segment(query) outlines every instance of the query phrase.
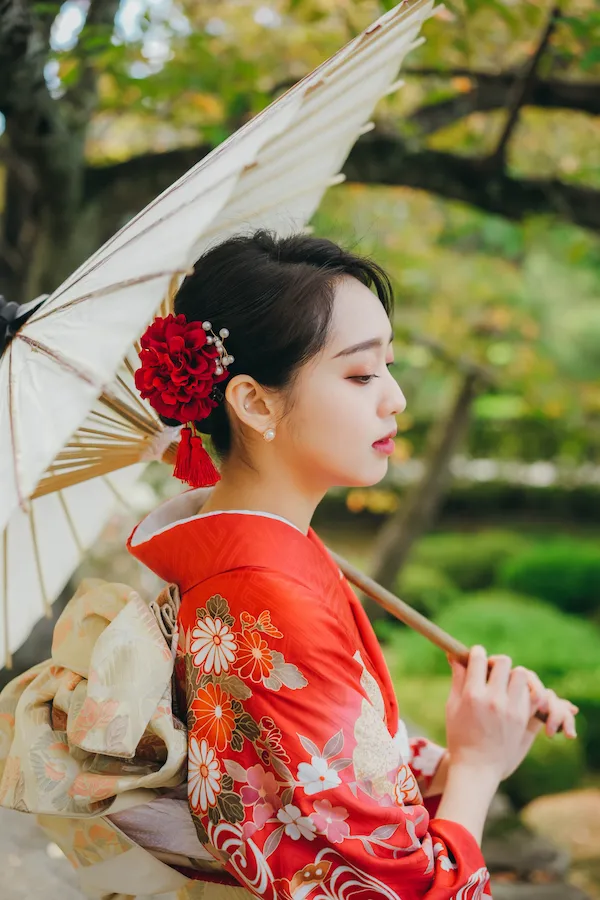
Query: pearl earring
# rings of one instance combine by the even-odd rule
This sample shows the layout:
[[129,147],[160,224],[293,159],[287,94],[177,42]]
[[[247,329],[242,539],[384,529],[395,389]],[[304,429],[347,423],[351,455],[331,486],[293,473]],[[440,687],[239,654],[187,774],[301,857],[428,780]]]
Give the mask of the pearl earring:
[[275,435],[275,430],[273,429],[268,429],[268,430],[264,432],[263,436],[266,441],[271,441],[274,439]]

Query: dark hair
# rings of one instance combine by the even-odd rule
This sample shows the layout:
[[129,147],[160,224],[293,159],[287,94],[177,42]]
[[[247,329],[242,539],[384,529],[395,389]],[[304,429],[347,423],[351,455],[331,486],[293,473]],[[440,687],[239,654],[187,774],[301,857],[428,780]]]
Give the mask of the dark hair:
[[[226,349],[236,360],[227,368],[231,375],[246,373],[266,388],[279,389],[291,387],[301,366],[317,354],[326,343],[333,309],[335,280],[344,275],[353,276],[370,288],[373,283],[389,318],[393,312],[393,290],[389,277],[379,265],[370,259],[357,256],[329,240],[299,233],[280,238],[274,232],[261,228],[248,235],[237,234],[210,248],[195,262],[193,273],[185,278],[175,297],[174,313],[184,313],[188,320],[210,321],[216,334],[225,326],[230,332],[224,342]],[[231,430],[224,400],[207,417],[197,423],[198,431],[211,435],[214,450],[222,460],[231,450]],[[218,386],[225,392],[227,380]]]

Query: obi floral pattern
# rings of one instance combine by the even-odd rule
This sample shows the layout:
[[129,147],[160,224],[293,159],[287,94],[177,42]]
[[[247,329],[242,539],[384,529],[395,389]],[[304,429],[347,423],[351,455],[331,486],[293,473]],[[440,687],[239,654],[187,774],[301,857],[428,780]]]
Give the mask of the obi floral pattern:
[[[149,606],[129,586],[90,579],[82,582],[55,625],[52,657],[12,680],[0,694],[0,806],[35,814],[38,822],[80,873],[83,892],[101,900],[133,893],[129,888],[135,880],[135,893],[150,894],[162,886],[177,891],[194,882],[155,858],[115,826],[108,816],[118,802],[120,810],[150,801],[163,791],[186,783],[187,737],[184,725],[172,714],[173,656]],[[170,590],[165,588],[155,605],[167,600]]]

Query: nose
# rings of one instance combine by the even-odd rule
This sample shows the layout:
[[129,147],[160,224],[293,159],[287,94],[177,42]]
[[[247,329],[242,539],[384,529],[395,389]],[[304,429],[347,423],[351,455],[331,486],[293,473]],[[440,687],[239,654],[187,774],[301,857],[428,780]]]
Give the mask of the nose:
[[390,371],[389,376],[387,380],[386,411],[386,415],[397,415],[403,413],[406,408],[406,399],[400,386]]

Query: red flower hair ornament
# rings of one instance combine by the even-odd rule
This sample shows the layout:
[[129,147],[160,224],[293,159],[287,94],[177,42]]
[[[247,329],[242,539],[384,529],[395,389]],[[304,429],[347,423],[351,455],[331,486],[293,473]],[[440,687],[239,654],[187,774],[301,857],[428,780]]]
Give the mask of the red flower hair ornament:
[[178,448],[174,476],[194,487],[212,486],[220,480],[220,476],[205,448],[194,423],[207,417],[223,396],[214,386],[228,377],[227,367],[235,358],[227,354],[222,341],[230,334],[225,327],[216,336],[210,322],[187,321],[185,314],[169,315],[165,318],[157,317],[141,337],[140,366],[135,373],[135,384],[142,397],[162,416],[184,423]]

